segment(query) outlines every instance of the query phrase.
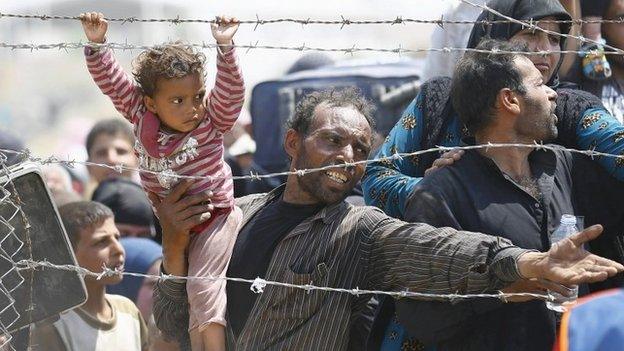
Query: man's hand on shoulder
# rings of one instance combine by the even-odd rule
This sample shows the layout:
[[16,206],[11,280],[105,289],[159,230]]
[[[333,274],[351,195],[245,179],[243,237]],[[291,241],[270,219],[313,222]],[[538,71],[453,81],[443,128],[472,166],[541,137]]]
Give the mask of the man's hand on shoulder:
[[444,153],[437,159],[433,163],[431,167],[424,171],[424,178],[430,175],[437,170],[450,165],[459,160],[463,156],[464,152],[463,150],[452,150]]

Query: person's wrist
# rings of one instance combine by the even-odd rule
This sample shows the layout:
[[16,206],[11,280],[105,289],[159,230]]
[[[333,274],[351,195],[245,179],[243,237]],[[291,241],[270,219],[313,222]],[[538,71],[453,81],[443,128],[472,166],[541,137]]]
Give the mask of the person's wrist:
[[93,54],[94,53],[98,52],[101,48],[95,45],[104,44],[105,44],[107,40],[106,37],[105,37],[98,41],[93,40],[89,40],[89,43],[92,44],[96,44],[89,47],[89,48]]
[[541,277],[542,264],[546,255],[545,253],[532,251],[527,251],[529,252],[522,253],[518,258],[516,263],[519,275],[524,279],[528,279]]
[[232,49],[233,45],[233,40],[229,39],[231,40],[223,41],[221,41],[217,40],[217,45],[218,43],[219,48],[222,52],[223,53],[229,52]]
[[181,249],[177,246],[172,247],[165,244],[163,247],[163,266],[169,274],[182,276],[186,275],[186,249]]
[[162,263],[163,267],[168,274],[178,276],[186,276],[187,272],[186,256],[185,253],[176,252],[171,252],[171,250],[163,250],[163,258]]

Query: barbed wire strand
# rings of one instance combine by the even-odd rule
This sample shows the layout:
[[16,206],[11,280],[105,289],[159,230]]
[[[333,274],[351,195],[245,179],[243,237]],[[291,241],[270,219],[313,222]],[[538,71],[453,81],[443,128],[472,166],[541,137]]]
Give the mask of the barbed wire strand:
[[[248,20],[239,20],[239,24],[257,26],[284,23],[291,23],[301,25],[339,25],[342,27],[352,25],[378,25],[415,24],[433,24],[441,26],[446,24],[461,25],[487,25],[517,23],[509,20],[496,20],[492,21],[486,20],[450,20],[446,19],[442,16],[438,19],[428,19],[406,18],[402,16],[398,16],[392,19],[376,20],[369,20],[353,19],[340,15],[341,19],[337,20],[325,20],[305,18],[284,18],[262,19],[256,14],[256,19]],[[104,19],[110,22],[133,23],[169,23],[177,25],[187,23],[195,23],[208,24],[219,23],[214,19],[187,19],[177,16],[173,18],[149,18],[127,17],[116,18],[104,17]],[[616,19],[598,19],[586,20],[582,19],[564,20],[537,20],[532,23],[537,25],[541,23],[570,24],[578,25],[591,24],[620,24],[624,23],[624,18],[618,18]],[[80,16],[57,15],[44,15],[4,13],[0,12],[0,18],[36,19],[45,21],[52,20],[70,20],[81,21]],[[521,21],[528,25],[530,21]]]
[[[302,176],[306,174],[342,168],[347,168],[374,163],[384,163],[434,152],[444,152],[460,150],[474,150],[500,148],[508,148],[512,147],[517,148],[541,150],[564,150],[572,153],[581,154],[592,158],[601,157],[615,158],[620,162],[624,164],[624,154],[620,155],[601,152],[597,151],[593,148],[589,150],[580,150],[535,142],[532,144],[510,143],[490,143],[478,145],[456,146],[437,146],[432,148],[406,153],[396,153],[390,156],[370,159],[354,162],[348,162],[340,164],[329,165],[317,168],[305,169],[264,174],[252,174],[243,176],[221,177],[206,176],[172,175],[170,176],[180,179],[207,180],[220,180],[224,179],[241,180],[257,180],[265,178],[279,177],[293,175]],[[4,149],[0,149],[0,153],[5,153],[17,155],[23,161],[28,161],[43,164],[62,164],[71,168],[76,164],[106,168],[122,173],[124,170],[161,176],[162,172],[153,171],[141,168],[133,167],[129,167],[122,164],[110,165],[86,161],[68,160],[63,160],[55,156],[44,158],[33,156],[30,150],[19,151]]]
[[[603,48],[611,50],[621,55],[624,54],[624,50],[598,41],[583,37],[582,35],[577,36],[566,33],[561,33],[549,30],[539,27],[539,23],[572,23],[576,24],[591,23],[598,23],[594,21],[570,20],[518,20],[503,14],[493,9],[486,5],[477,4],[467,0],[457,0],[463,3],[493,14],[502,18],[504,22],[498,21],[456,21],[456,22],[476,24],[481,23],[485,25],[499,23],[514,23],[534,30],[539,31],[552,35],[569,39],[573,39],[602,46]],[[399,24],[412,22],[415,23],[422,23],[437,24],[441,26],[450,21],[444,21],[442,16],[440,20],[432,20],[404,19],[399,16],[392,20],[350,20],[343,17],[340,21],[332,21],[286,18],[270,20],[262,20],[256,15],[256,20],[250,20],[240,21],[241,24],[253,24],[257,27],[264,24],[290,22],[304,25],[309,24],[340,24],[342,29],[345,25],[356,24]],[[177,24],[184,23],[219,23],[215,20],[181,19],[178,17],[170,19],[139,19],[135,17],[121,18],[109,18],[106,20],[115,21],[119,21],[123,23],[134,22],[168,22]],[[53,19],[74,20],[80,20],[80,16],[26,15],[0,13],[0,17],[40,19],[45,20]],[[624,18],[603,20],[599,23],[624,23]],[[572,51],[563,51],[560,53],[573,53]],[[25,44],[13,44],[19,47]],[[575,53],[586,53],[577,50]]]
[[[244,49],[248,52],[253,49],[264,49],[269,50],[329,52],[348,54],[352,55],[361,52],[392,53],[400,55],[433,52],[449,53],[454,52],[471,52],[497,54],[535,55],[540,56],[554,53],[565,54],[585,54],[596,50],[575,50],[517,51],[493,50],[487,50],[472,48],[457,48],[453,47],[433,48],[422,48],[410,49],[400,46],[393,48],[358,47],[355,45],[345,48],[328,48],[308,46],[305,43],[300,46],[283,46],[261,45],[257,42],[246,45],[221,45],[203,42],[201,43],[186,43],[177,45],[202,49],[214,49],[221,46],[226,46],[240,49]],[[66,42],[42,44],[26,43],[12,43],[0,42],[0,48],[15,50],[27,50],[31,51],[48,50],[70,50],[81,49],[87,47],[98,48],[107,48],[115,50],[144,50],[153,48],[159,45],[137,45],[126,43],[113,43],[113,42],[101,44],[96,43],[74,42]],[[624,49],[616,51],[604,51],[604,55],[624,55]]]
[[192,280],[229,281],[245,283],[251,284],[250,290],[256,293],[263,293],[266,286],[274,286],[304,290],[309,292],[314,290],[349,294],[357,296],[362,295],[380,295],[389,296],[397,298],[407,298],[429,300],[440,300],[455,301],[479,298],[493,298],[507,301],[511,298],[518,297],[533,298],[548,301],[554,301],[554,297],[550,295],[531,293],[506,293],[500,292],[493,294],[443,294],[421,293],[406,290],[398,291],[369,290],[356,288],[352,289],[317,286],[310,284],[305,284],[301,285],[267,280],[261,278],[249,279],[230,277],[198,276],[177,276],[164,274],[158,275],[152,275],[129,272],[125,272],[103,266],[101,272],[92,272],[82,267],[71,265],[59,265],[44,261],[21,260],[16,263],[18,267],[29,268],[48,268],[75,272],[83,276],[89,276],[98,279],[105,277],[120,275],[163,280],[186,281]]
[[542,28],[535,24],[535,21],[531,20],[527,22],[528,21],[521,21],[513,18],[491,8],[487,4],[483,5],[474,3],[468,0],[457,0],[466,4],[489,12],[504,19],[523,26],[533,30],[543,32],[547,34],[565,38],[568,39],[574,39],[584,42],[595,44],[603,47],[603,48],[612,50],[621,54],[624,54],[624,50],[592,39],[586,38],[580,35],[576,36],[569,34],[556,32]]

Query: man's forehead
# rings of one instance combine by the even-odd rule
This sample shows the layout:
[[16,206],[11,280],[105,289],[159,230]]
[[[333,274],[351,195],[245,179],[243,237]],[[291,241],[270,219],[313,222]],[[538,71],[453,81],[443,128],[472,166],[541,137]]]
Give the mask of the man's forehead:
[[110,217],[106,219],[101,223],[93,226],[91,236],[96,239],[108,236],[114,236],[120,233],[117,227],[114,222],[114,217]]
[[346,132],[362,134],[370,136],[371,132],[371,128],[369,123],[364,115],[352,106],[333,106],[323,103],[316,107],[311,125],[311,132],[319,131],[329,129],[341,129]]
[[351,137],[362,142],[366,143],[370,143],[372,137],[370,129],[359,128],[359,129],[354,128],[350,128],[346,126],[335,126],[325,125],[315,129],[313,129],[311,134],[322,135],[338,134],[344,137]]

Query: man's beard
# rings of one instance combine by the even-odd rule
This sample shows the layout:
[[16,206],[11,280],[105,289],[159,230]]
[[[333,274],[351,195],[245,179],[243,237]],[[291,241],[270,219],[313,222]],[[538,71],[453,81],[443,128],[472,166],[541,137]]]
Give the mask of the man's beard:
[[[531,122],[525,124],[521,131],[522,135],[528,136],[536,142],[552,142],[558,137],[558,129],[555,121],[553,117],[554,111],[550,109],[546,112],[537,104],[530,102],[527,105],[525,116],[533,118]],[[536,119],[536,116],[541,116],[547,115],[547,117]]]
[[[333,204],[344,200],[354,187],[352,186],[347,187],[344,191],[340,192],[332,191],[323,186],[323,177],[326,177],[325,172],[327,171],[317,171],[312,173],[308,173],[302,176],[298,176],[297,179],[300,188],[321,203],[326,204]],[[299,170],[324,167],[331,164],[326,164],[319,166],[315,166],[308,163],[309,158],[307,157],[307,153],[303,147],[302,148],[299,153],[298,162],[294,165],[295,169]]]

